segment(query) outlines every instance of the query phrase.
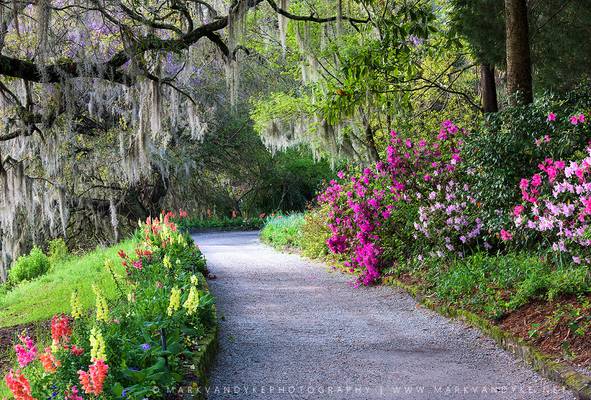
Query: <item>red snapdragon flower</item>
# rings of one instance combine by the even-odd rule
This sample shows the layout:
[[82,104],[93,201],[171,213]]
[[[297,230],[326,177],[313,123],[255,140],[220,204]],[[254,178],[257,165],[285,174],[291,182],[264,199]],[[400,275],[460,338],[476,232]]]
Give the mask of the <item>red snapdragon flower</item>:
[[93,394],[94,396],[98,396],[102,393],[104,384],[108,371],[108,366],[103,360],[99,359],[94,359],[92,364],[89,367],[89,371],[87,372],[80,370],[78,372],[80,382],[86,394]]
[[60,344],[60,342],[64,344],[69,342],[72,332],[72,330],[69,324],[69,319],[64,315],[59,316],[55,315],[52,319],[51,326],[52,337],[54,346]]
[[42,364],[45,371],[49,373],[55,373],[61,364],[52,353],[51,348],[47,346],[44,353],[39,355],[39,359]]
[[32,396],[29,382],[24,375],[22,375],[20,370],[15,371],[12,370],[6,375],[5,380],[6,384],[16,400],[37,400]]

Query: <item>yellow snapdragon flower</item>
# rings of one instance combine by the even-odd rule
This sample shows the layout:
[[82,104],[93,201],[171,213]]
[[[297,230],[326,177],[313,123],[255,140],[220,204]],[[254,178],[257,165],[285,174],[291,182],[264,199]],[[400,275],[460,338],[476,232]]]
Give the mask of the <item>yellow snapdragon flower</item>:
[[165,255],[163,259],[163,262],[164,266],[168,269],[172,269],[172,264],[168,255]]
[[71,311],[71,316],[75,319],[82,317],[83,313],[83,309],[81,304],[79,295],[77,290],[74,290],[71,295],[70,303]]
[[104,265],[107,270],[111,273],[113,273],[114,269],[114,264],[113,260],[109,259],[106,259]]
[[170,297],[169,304],[167,311],[168,316],[172,316],[174,312],[180,309],[181,290],[176,287],[172,289]]
[[199,294],[197,289],[195,286],[191,286],[187,300],[184,302],[183,306],[187,311],[187,315],[191,315],[196,312],[197,309],[199,305]]
[[102,294],[96,285],[93,285],[93,290],[95,294],[96,298],[96,320],[101,321],[108,322],[109,318],[109,311],[106,299]]
[[94,326],[91,330],[89,339],[91,348],[91,360],[96,359],[100,359],[106,361],[106,347],[104,339],[102,333],[98,327]]

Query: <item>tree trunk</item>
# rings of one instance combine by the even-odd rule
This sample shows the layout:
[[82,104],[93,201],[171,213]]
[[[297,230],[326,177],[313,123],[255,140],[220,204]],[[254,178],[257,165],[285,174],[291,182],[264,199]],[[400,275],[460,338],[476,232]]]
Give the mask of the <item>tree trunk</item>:
[[371,162],[376,162],[380,160],[379,154],[377,148],[374,137],[374,132],[369,123],[367,123],[366,130],[365,135],[366,133],[366,140],[368,148],[368,154]]
[[486,64],[482,64],[480,67],[480,87],[482,106],[484,113],[498,112],[498,106],[496,88],[495,75],[495,71],[493,66]]
[[527,104],[533,101],[531,62],[529,42],[529,34],[527,0],[505,0],[506,28],[507,79],[507,92],[514,102],[516,94],[519,102]]

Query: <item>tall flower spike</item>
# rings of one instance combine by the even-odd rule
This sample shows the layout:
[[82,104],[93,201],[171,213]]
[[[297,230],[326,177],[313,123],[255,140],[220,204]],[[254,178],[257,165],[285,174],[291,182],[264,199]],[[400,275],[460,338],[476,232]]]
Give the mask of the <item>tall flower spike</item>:
[[195,286],[191,286],[187,300],[184,302],[183,306],[187,311],[187,315],[191,315],[195,313],[199,305],[199,295],[198,291]]
[[57,315],[52,318],[51,326],[52,340],[53,346],[57,346],[61,344],[69,343],[72,330],[69,324],[68,318],[64,315],[58,316]]
[[29,381],[26,378],[21,372],[20,370],[15,371],[11,370],[5,377],[5,381],[7,386],[13,395],[15,400],[36,400],[32,395]]
[[91,348],[91,360],[97,359],[106,360],[106,347],[102,333],[99,328],[95,326],[91,330],[89,339]]
[[172,316],[176,310],[177,311],[180,307],[180,301],[181,293],[180,289],[176,288],[172,289],[170,297],[169,304],[167,311],[168,316]]
[[106,299],[102,294],[96,285],[93,285],[93,290],[95,294],[96,300],[96,320],[98,321],[109,322],[109,311]]
[[172,269],[172,264],[168,255],[165,255],[163,259],[163,265],[168,269]]
[[36,359],[37,353],[37,348],[31,338],[27,336],[19,336],[19,340],[23,343],[15,345],[15,350],[20,367],[24,367],[26,366]]
[[60,361],[56,359],[52,352],[51,347],[46,347],[44,354],[39,355],[39,359],[46,373],[55,373],[60,365],[61,365]]
[[78,319],[82,317],[83,313],[83,311],[78,291],[74,290],[71,295],[70,305],[71,307],[71,315],[74,319]]
[[98,396],[102,393],[104,384],[108,371],[108,366],[103,359],[95,359],[89,367],[89,371],[87,372],[80,370],[78,371],[79,379],[81,385],[86,393]]

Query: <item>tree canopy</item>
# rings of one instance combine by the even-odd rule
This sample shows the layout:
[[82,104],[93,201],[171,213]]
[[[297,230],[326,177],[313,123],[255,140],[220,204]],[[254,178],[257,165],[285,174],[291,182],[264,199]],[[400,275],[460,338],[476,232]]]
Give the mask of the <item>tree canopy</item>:
[[[513,91],[532,89],[533,96],[545,90],[567,91],[589,74],[588,42],[578,39],[590,32],[588,9],[571,2],[548,1],[378,0],[184,0],[144,1],[15,0],[0,2],[0,229],[2,252],[1,275],[20,249],[60,234],[69,238],[91,237],[91,242],[113,241],[136,221],[167,206],[189,201],[201,211],[221,202],[224,208],[263,208],[256,195],[267,192],[267,204],[286,204],[279,188],[260,191],[265,182],[286,179],[280,165],[308,164],[310,151],[314,160],[327,159],[333,166],[347,159],[366,164],[383,158],[383,139],[390,130],[402,130],[415,135],[436,127],[442,119],[453,118],[468,128],[477,123],[483,111],[495,111],[512,97]],[[508,32],[520,23],[522,35],[515,43],[518,56],[531,49],[531,60],[510,55]],[[510,3],[527,12],[515,21],[506,19]],[[189,194],[195,188],[202,188],[199,200]],[[295,147],[287,158],[282,151]]]

